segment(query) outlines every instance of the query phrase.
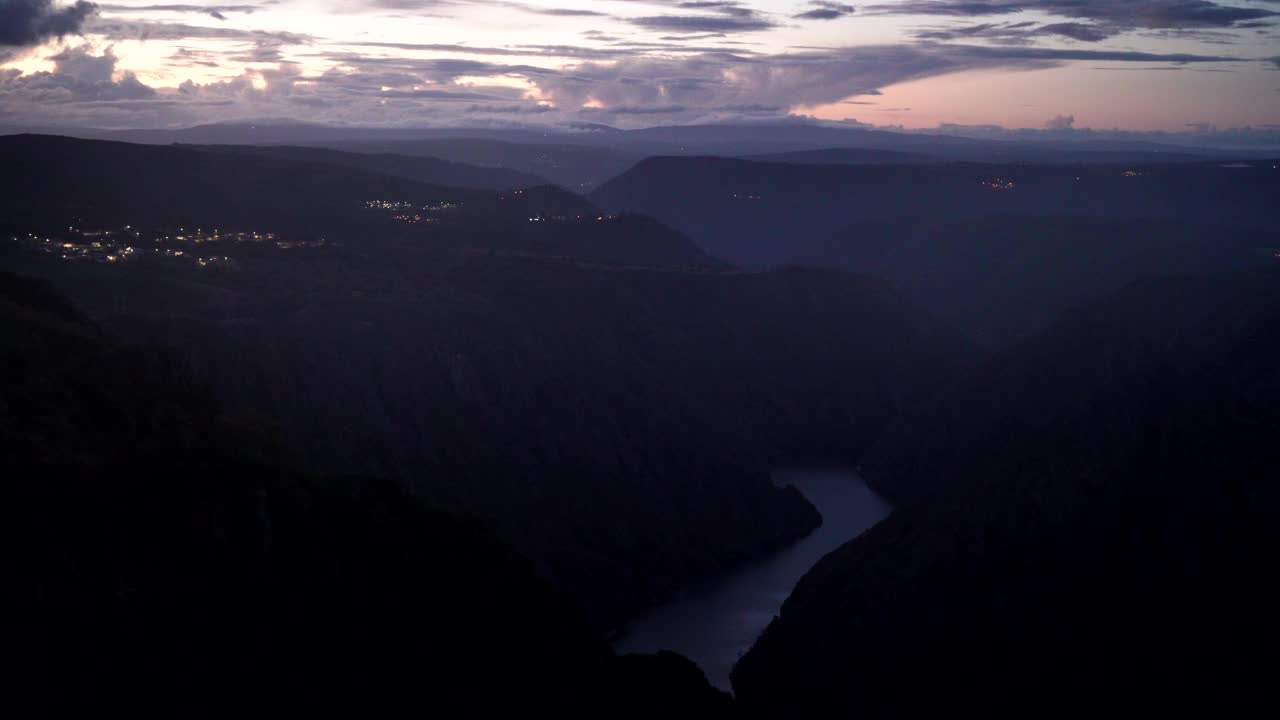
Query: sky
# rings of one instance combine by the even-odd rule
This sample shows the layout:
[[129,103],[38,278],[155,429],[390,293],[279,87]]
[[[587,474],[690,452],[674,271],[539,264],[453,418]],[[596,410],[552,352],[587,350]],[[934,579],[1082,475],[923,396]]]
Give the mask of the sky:
[[209,122],[292,120],[343,125],[413,127],[594,123],[625,127],[716,122],[762,122],[798,117],[840,123],[911,128],[1033,128],[1191,132],[1242,127],[1280,129],[1280,0],[871,0],[867,2],[760,0],[234,0],[209,2],[0,0],[0,127],[176,128]]

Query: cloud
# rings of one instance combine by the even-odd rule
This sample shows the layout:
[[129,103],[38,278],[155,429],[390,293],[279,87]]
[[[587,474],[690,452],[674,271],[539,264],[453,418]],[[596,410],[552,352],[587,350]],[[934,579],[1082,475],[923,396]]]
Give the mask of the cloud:
[[[1073,23],[1064,28],[1060,24],[1046,25],[1045,28],[1058,27],[1062,35],[1092,41],[1124,32],[1142,29],[1247,28],[1263,27],[1273,18],[1280,17],[1280,12],[1264,8],[1222,4],[1208,0],[906,0],[891,4],[878,4],[863,8],[865,13],[887,15],[928,15],[958,17],[980,17],[1035,12],[1078,20],[1087,20],[1089,24]],[[1273,5],[1275,0],[1262,0]]]
[[315,41],[314,36],[283,31],[250,30],[224,26],[208,26],[141,20],[123,20],[110,18],[92,17],[84,24],[83,31],[88,34],[103,36],[109,40],[171,40],[199,39],[259,41],[273,40],[285,45],[304,45]]
[[153,98],[157,94],[154,89],[144,84],[131,72],[120,73],[117,80],[116,64],[118,60],[110,47],[100,55],[93,55],[87,47],[82,45],[62,52],[49,58],[54,62],[54,70],[21,75],[14,74],[0,75],[0,105],[5,107],[31,105],[42,106],[57,106],[72,103],[87,103],[103,101],[129,101]]
[[[139,125],[270,118],[304,118],[315,122],[410,126],[493,122],[590,120],[630,125],[778,117],[879,92],[898,83],[973,70],[1033,70],[1076,61],[1179,68],[1210,62],[1241,62],[1241,57],[1187,53],[1169,54],[1102,49],[1099,20],[1084,17],[1013,14],[1038,3],[974,2],[992,22],[951,19],[951,26],[916,30],[921,42],[837,48],[790,46],[784,51],[769,51],[763,43],[730,41],[739,34],[780,27],[788,17],[817,22],[854,12],[853,5],[819,0],[769,16],[739,1],[635,0],[659,8],[646,17],[610,16],[608,24],[583,23],[572,30],[583,44],[537,44],[537,34],[508,35],[486,46],[454,42],[399,42],[399,36],[348,30],[348,38],[248,29],[243,22],[215,22],[210,13],[246,12],[261,5],[149,5],[155,12],[191,12],[190,24],[137,15],[88,17],[81,29],[93,40],[167,40],[163,71],[143,76],[149,80],[189,67],[194,78],[208,77],[213,66],[234,74],[241,63],[252,66],[236,78],[153,90],[115,67],[114,54],[103,52],[95,81],[68,55],[51,77],[5,73],[0,112],[12,119]],[[481,6],[572,18],[579,13],[547,5],[493,0],[339,0],[345,12],[385,15],[395,9],[420,20],[424,11]],[[1068,47],[1041,47],[1032,43],[1050,36]],[[1066,0],[1052,0],[1051,6],[1066,8]],[[960,3],[934,2],[956,10]],[[100,70],[112,55],[105,79]],[[1253,64],[1273,68],[1271,59]]]
[[680,42],[723,38],[727,37],[725,33],[716,32],[714,33],[701,33],[663,36],[658,39],[665,41]]
[[[166,4],[136,5],[100,4],[98,9],[115,14],[122,13],[145,13],[162,12],[203,14],[222,20],[226,19],[225,15],[229,13],[238,13],[251,14],[260,9],[262,5],[247,4],[227,5]],[[275,4],[268,2],[262,4]]]
[[813,7],[809,10],[792,16],[796,19],[819,20],[832,20],[851,15],[855,12],[855,6],[824,0],[812,0],[809,4]]
[[1056,36],[1078,41],[1094,43],[1103,41],[1114,33],[1095,25],[1086,23],[1064,22],[1041,25],[1031,21],[1011,23],[985,23],[969,25],[956,25],[939,28],[930,28],[918,30],[913,35],[918,38],[936,40],[983,39],[998,43],[1011,44],[1028,43],[1042,36]]
[[1058,35],[1084,42],[1099,42],[1112,35],[1107,29],[1091,24],[1071,22],[1063,22],[1044,25],[1035,30],[1035,34],[1046,35]]
[[1062,115],[1060,114],[1045,122],[1044,129],[1054,131],[1061,131],[1072,130],[1074,127],[1075,119],[1075,115]]
[[554,108],[548,105],[538,104],[516,104],[512,105],[472,105],[462,109],[464,113],[471,114],[518,115],[523,114],[536,115],[554,112]]
[[613,62],[587,62],[533,79],[543,96],[563,107],[595,106],[599,108],[677,105],[692,109],[751,104],[764,104],[788,107],[831,104],[853,96],[874,94],[884,87],[902,82],[975,69],[1028,69],[1052,67],[1072,60],[1193,63],[1229,61],[1231,57],[1185,54],[1157,54],[1129,51],[1086,50],[921,43],[913,45],[878,45],[759,57],[706,54],[686,58],[626,57]]
[[644,29],[666,32],[706,34],[723,34],[741,32],[754,32],[774,29],[777,24],[748,7],[736,2],[708,1],[688,1],[683,2],[655,4],[670,4],[679,9],[709,11],[711,15],[663,15],[626,18],[626,22]]
[[85,0],[78,0],[73,5],[57,6],[50,0],[0,0],[0,46],[26,46],[35,45],[51,38],[59,38],[73,34],[79,34],[85,21],[95,10],[95,5]]
[[668,32],[715,33],[753,32],[767,30],[776,27],[774,22],[760,18],[729,16],[707,16],[703,15],[691,16],[660,15],[628,18],[627,22],[644,29]]
[[755,11],[736,2],[726,1],[687,1],[677,3],[676,6],[682,9],[709,10],[737,17],[750,17],[754,15]]
[[481,0],[477,4],[489,5],[510,8],[529,13],[557,17],[610,17],[608,13],[578,8],[568,8],[546,7],[518,2],[495,0]]

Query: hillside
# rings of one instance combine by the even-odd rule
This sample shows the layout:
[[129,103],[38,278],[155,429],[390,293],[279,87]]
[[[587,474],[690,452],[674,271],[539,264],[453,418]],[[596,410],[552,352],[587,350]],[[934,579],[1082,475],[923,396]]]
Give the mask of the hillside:
[[82,245],[107,233],[133,236],[135,249],[215,252],[230,259],[255,249],[237,240],[198,248],[214,236],[247,234],[296,247],[340,246],[355,254],[384,252],[387,245],[414,249],[418,261],[434,263],[467,251],[576,257],[584,261],[645,266],[722,266],[677,232],[641,217],[606,215],[581,196],[546,185],[501,192],[434,185],[394,176],[414,172],[419,159],[409,158],[397,167],[384,167],[384,158],[307,150],[142,145],[47,136],[0,136],[0,180],[13,190],[0,199],[0,232],[13,237],[29,236]]
[[0,592],[6,694],[48,703],[76,698],[141,706],[237,706],[249,702],[315,710],[353,704],[426,710],[458,707],[604,713],[621,706],[717,715],[729,703],[677,657],[615,658],[565,599],[548,588],[525,561],[481,522],[422,504],[394,484],[370,478],[320,476],[303,473],[263,422],[227,416],[172,352],[120,344],[103,334],[46,284],[0,272],[0,434],[1,520],[6,579]]
[[521,172],[501,167],[487,167],[422,155],[409,156],[386,153],[343,152],[321,148],[290,146],[205,145],[192,147],[199,151],[254,155],[292,161],[337,166],[368,173],[382,174],[431,185],[482,190],[509,190],[547,185],[549,181],[535,174]]
[[572,136],[543,135],[536,138],[522,138],[517,142],[464,136],[444,139],[384,140],[348,140],[322,143],[326,146],[352,153],[392,154],[419,157],[431,157],[483,167],[498,168],[543,177],[560,186],[578,192],[587,192],[623,172],[644,158],[642,153],[635,151],[571,143]]
[[1273,229],[1251,229],[1215,224],[1208,225],[1143,219],[1005,215],[961,221],[922,219],[858,222],[834,234],[791,251],[808,264],[835,267],[879,277],[910,300],[948,320],[984,347],[1001,349],[1048,326],[1065,310],[1107,295],[1136,280],[1167,275],[1209,273],[1277,265],[1274,251],[1280,247],[1280,234]]
[[923,217],[936,222],[977,220],[992,216],[1073,216],[1150,220],[1214,225],[1229,220],[1236,228],[1273,229],[1269,200],[1280,191],[1280,176],[1268,162],[1237,168],[1208,163],[1119,167],[1112,165],[1067,166],[960,163],[925,165],[803,165],[705,157],[657,157],[648,159],[590,194],[591,199],[602,208],[644,213],[685,233],[711,254],[746,267],[769,267],[811,260],[810,245],[858,222],[900,222]]
[[187,147],[142,145],[31,135],[0,137],[0,176],[11,190],[0,201],[0,218],[12,224],[82,223],[101,226],[152,225],[270,228],[275,230],[319,234],[357,231],[370,223],[362,205],[369,200],[390,199],[423,202],[478,203],[489,196],[485,192],[427,185],[376,173],[261,156],[198,151]]
[[1265,696],[1270,685],[1254,653],[1278,638],[1271,559],[1280,547],[1280,501],[1275,480],[1280,461],[1280,375],[1280,276],[1272,271],[1146,281],[1068,315],[1047,330],[995,357],[936,408],[903,420],[863,462],[864,475],[899,507],[890,520],[825,558],[802,580],[774,623],[734,672],[738,697],[758,711],[803,706],[846,708],[982,703],[989,709],[1030,703],[1142,702],[1154,707],[1190,698],[1243,700]]
[[832,148],[828,149],[785,152],[747,156],[743,159],[760,162],[811,165],[852,165],[875,164],[938,163],[937,158],[926,155],[895,150],[855,148]]
[[423,264],[393,249],[356,260],[326,251],[258,259],[236,272],[178,271],[162,264],[93,265],[27,257],[22,267],[55,280],[105,324],[130,338],[179,347],[231,408],[255,408],[279,418],[291,442],[314,467],[394,477],[424,495],[490,516],[529,555],[603,619],[614,620],[805,534],[819,519],[797,492],[774,488],[767,473],[771,460],[855,460],[902,409],[919,403],[974,361],[975,353],[956,334],[873,283],[834,272],[789,271],[765,274],[636,270],[480,254],[440,266]]

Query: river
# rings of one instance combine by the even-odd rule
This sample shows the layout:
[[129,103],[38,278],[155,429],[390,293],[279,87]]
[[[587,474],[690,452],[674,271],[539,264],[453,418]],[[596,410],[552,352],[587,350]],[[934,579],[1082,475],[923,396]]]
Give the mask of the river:
[[780,485],[793,484],[814,504],[824,518],[821,528],[789,547],[754,564],[719,579],[635,621],[615,645],[616,653],[651,653],[669,649],[690,658],[702,668],[713,685],[729,691],[729,673],[739,657],[746,652],[777,613],[799,579],[822,557],[876,524],[890,513],[889,505],[871,491],[855,472],[837,468],[776,471],[773,479]]

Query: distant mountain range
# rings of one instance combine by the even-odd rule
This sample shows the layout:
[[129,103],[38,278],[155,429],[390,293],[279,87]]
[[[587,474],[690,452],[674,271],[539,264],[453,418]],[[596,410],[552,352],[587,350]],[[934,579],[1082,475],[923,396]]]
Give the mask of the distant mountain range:
[[1003,165],[986,163],[908,164],[797,164],[714,157],[651,157],[589,195],[601,207],[647,213],[687,233],[710,252],[732,261],[756,267],[795,261],[794,247],[803,247],[853,223],[926,217],[937,220],[978,218],[989,215],[1083,215],[1158,219],[1207,223],[1230,222],[1241,227],[1274,228],[1269,199],[1280,190],[1280,175],[1275,162],[1229,164],[1204,162],[1163,165]]
[[801,123],[746,125],[693,125],[624,130],[593,124],[540,128],[389,128],[343,127],[273,122],[206,125],[172,130],[58,130],[66,135],[152,144],[304,145],[374,153],[428,156],[485,167],[499,167],[545,178],[570,189],[587,192],[649,155],[747,157],[812,152],[806,163],[848,162],[851,150],[912,154],[917,161],[1062,164],[1109,163],[1164,163],[1203,160],[1249,160],[1265,156],[1266,150],[1247,146],[1223,149],[1115,138],[1084,133],[1073,136],[1053,135],[1038,139],[1017,138],[1002,140]]
[[196,150],[256,155],[290,161],[342,167],[363,172],[384,174],[431,185],[484,190],[511,190],[552,184],[549,180],[541,176],[500,167],[471,165],[442,158],[449,153],[384,153],[366,152],[367,148],[360,148],[361,152],[341,152],[324,148],[281,145],[204,145],[191,147]]

